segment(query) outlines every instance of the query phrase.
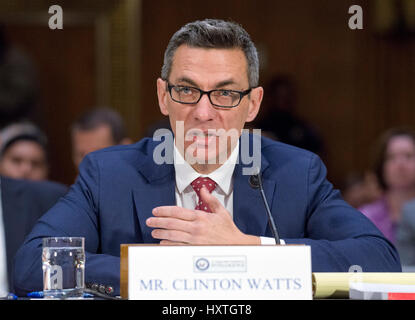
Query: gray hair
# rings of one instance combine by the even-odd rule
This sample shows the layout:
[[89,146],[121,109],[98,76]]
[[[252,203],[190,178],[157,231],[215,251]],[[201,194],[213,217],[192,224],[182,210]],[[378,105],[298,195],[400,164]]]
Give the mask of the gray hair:
[[259,78],[259,62],[257,50],[248,33],[239,24],[228,21],[212,19],[205,20],[192,22],[185,25],[172,36],[166,49],[164,56],[164,63],[161,72],[162,79],[167,80],[170,74],[174,55],[178,47],[184,44],[196,48],[212,48],[223,49],[240,48],[244,53],[247,60],[248,70],[247,69],[249,86],[254,87],[258,86]]

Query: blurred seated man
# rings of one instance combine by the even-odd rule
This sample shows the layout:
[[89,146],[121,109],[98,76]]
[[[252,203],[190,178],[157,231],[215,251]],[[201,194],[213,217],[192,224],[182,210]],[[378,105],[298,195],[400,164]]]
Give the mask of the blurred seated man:
[[311,124],[301,118],[297,111],[298,93],[298,88],[295,79],[289,75],[281,74],[276,74],[267,84],[265,90],[268,94],[264,98],[264,109],[262,113],[256,120],[256,125],[264,131],[265,135],[273,139],[311,151],[323,157],[324,153],[324,142],[317,129]]
[[376,200],[380,197],[382,192],[380,188],[377,183],[376,178],[373,173],[368,171],[363,174],[357,173],[351,173],[347,175],[342,188],[342,194],[345,201],[355,208],[360,207],[368,203],[370,203]]
[[38,218],[56,203],[58,199],[66,193],[68,187],[52,182],[42,181],[17,180],[0,176],[0,297],[6,296],[9,291],[13,286],[12,280],[13,258],[17,250],[23,243],[24,239],[32,229]]
[[17,179],[42,180],[46,180],[48,176],[47,145],[47,139],[43,132],[33,124],[28,123],[18,123],[12,124],[4,128],[0,133],[0,174],[9,177]]
[[122,117],[115,111],[109,108],[96,108],[82,115],[79,119],[75,121],[71,128],[72,148],[72,156],[74,164],[78,168],[85,155],[91,152],[111,146],[121,144],[128,144],[133,143],[131,139],[127,138],[124,123]]

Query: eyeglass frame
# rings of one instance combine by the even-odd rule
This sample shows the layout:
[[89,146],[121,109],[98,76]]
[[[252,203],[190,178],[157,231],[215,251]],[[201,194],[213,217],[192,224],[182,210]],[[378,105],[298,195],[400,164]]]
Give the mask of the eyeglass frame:
[[[241,103],[242,99],[252,91],[252,89],[254,89],[257,87],[251,87],[244,91],[233,90],[227,89],[215,89],[207,91],[202,90],[199,88],[191,86],[181,85],[174,85],[170,84],[168,80],[163,80],[166,82],[168,91],[172,100],[178,103],[189,105],[193,104],[197,104],[205,94],[207,95],[211,104],[216,107],[225,109],[229,109],[236,108]],[[212,102],[212,101],[210,96],[213,91],[228,91],[236,93],[238,93],[240,97],[238,102],[236,105],[232,106],[221,106],[216,104]],[[171,90],[176,87],[186,87],[190,88],[195,89],[200,92],[200,95],[198,100],[194,102],[184,102],[176,100],[173,97],[171,91]]]

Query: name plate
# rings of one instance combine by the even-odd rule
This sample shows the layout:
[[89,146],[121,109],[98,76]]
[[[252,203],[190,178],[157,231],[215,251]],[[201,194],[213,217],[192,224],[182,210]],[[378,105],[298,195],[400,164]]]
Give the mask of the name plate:
[[[311,250],[309,246],[286,245],[282,246],[269,245],[255,246],[170,246],[148,245],[128,245],[127,269],[128,289],[127,298],[134,300],[242,300],[312,299]],[[121,273],[121,285],[126,282]],[[126,268],[121,261],[122,274]]]

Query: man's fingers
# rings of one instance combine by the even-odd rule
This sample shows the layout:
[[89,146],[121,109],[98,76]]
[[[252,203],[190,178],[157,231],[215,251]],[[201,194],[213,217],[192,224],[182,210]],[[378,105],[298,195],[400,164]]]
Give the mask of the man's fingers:
[[167,240],[161,240],[160,243],[160,245],[174,246],[175,245],[189,245],[188,243],[180,242],[173,241]]
[[196,213],[194,211],[179,207],[175,206],[164,206],[160,207],[157,207],[152,210],[154,217],[151,217],[146,220],[146,225],[152,228],[166,229],[175,230],[188,231],[190,226],[189,222],[193,221],[196,217]]
[[[216,228],[220,226],[229,225],[229,220],[233,224],[228,211],[222,205],[217,198],[210,194],[206,188],[202,187],[200,191],[200,199],[206,203],[214,214],[208,214],[205,212],[196,210],[191,210],[175,206],[163,206],[153,209],[153,216],[146,220],[147,227],[154,228],[151,233],[152,237],[156,239],[161,240],[161,244],[169,245],[192,244],[204,244],[209,243],[214,240],[218,243],[223,240],[217,239],[215,234]],[[213,237],[208,234],[213,232]],[[228,243],[225,239],[223,243]]]
[[146,223],[148,227],[155,228],[166,229],[175,230],[179,230],[187,232],[189,230],[190,226],[190,225],[189,221],[184,220],[175,218],[165,217],[151,217],[146,220]]
[[203,201],[209,206],[210,210],[214,213],[220,213],[227,212],[226,209],[225,209],[217,198],[211,194],[209,192],[205,187],[202,187],[200,191],[200,195]]
[[190,239],[190,234],[182,231],[175,230],[157,229],[156,229],[151,232],[152,237],[156,239],[165,240],[167,240],[171,242],[181,242],[188,243]]
[[162,206],[154,208],[152,212],[155,217],[169,217],[183,220],[192,221],[195,219],[195,214],[193,210],[191,210],[176,206]]

